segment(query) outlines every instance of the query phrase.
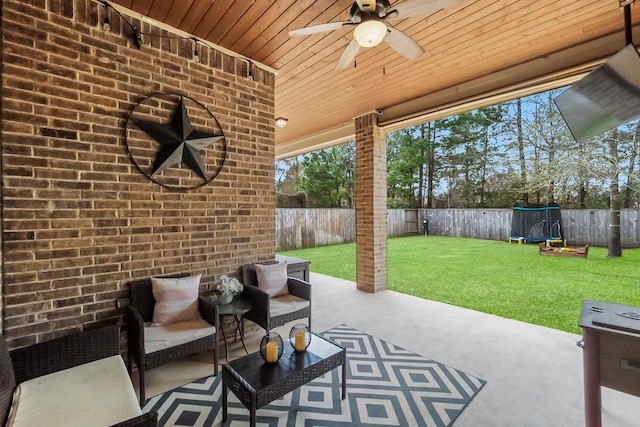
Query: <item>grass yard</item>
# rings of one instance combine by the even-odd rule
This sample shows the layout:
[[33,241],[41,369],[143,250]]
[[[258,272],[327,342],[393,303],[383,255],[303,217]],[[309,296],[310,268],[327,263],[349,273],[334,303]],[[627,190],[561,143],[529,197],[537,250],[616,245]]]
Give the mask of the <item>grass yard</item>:
[[[388,239],[388,288],[396,291],[475,310],[575,333],[581,332],[577,324],[583,299],[591,299],[640,306],[640,249],[623,249],[623,258],[607,258],[607,248],[590,247],[587,259],[538,255],[538,246],[485,240],[421,235]],[[284,255],[311,260],[310,271],[354,281],[356,277],[356,244],[339,245],[279,252]]]

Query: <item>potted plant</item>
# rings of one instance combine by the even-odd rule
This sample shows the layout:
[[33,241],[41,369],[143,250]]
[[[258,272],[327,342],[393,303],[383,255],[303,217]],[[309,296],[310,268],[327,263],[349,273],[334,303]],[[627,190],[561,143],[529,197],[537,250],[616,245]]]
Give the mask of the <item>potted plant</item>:
[[216,285],[215,290],[218,296],[218,302],[221,304],[227,304],[231,302],[234,296],[240,293],[243,289],[243,284],[239,280],[234,277],[230,277],[225,275],[222,275],[218,284]]

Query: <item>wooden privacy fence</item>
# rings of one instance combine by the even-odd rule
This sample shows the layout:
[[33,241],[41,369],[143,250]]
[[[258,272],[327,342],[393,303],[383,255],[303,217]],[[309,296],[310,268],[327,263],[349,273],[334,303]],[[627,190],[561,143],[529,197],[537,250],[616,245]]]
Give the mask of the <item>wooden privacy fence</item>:
[[[440,209],[438,210],[424,210],[426,217],[429,222],[429,234],[459,237],[467,237],[491,240],[507,240],[510,233],[512,209]],[[561,210],[563,230],[563,236],[567,241],[567,245],[586,245],[607,247],[609,237],[609,209],[568,210]],[[623,247],[640,247],[640,231],[638,224],[640,217],[640,209],[622,209],[621,214],[621,243]]]
[[[507,240],[510,233],[512,213],[512,209],[388,209],[388,237],[394,237],[423,233],[424,219],[428,221],[429,234],[434,235],[475,238],[489,240]],[[355,242],[355,211],[351,209],[277,209],[277,251],[320,246],[343,243]],[[561,210],[564,237],[569,245],[577,245],[608,246],[609,209],[588,209],[586,210]],[[640,209],[622,209],[621,214],[621,242],[623,247],[640,247],[640,230],[638,226],[640,218]]]

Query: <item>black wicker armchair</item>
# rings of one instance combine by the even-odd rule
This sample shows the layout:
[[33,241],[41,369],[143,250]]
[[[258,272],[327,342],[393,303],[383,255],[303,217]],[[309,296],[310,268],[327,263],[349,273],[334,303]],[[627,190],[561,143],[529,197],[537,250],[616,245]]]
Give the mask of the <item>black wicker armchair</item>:
[[[90,426],[108,425],[115,422],[117,427],[132,426],[142,426],[149,427],[157,425],[157,413],[153,412],[142,414],[137,402],[134,389],[124,367],[124,362],[120,356],[120,330],[118,326],[111,326],[72,334],[34,345],[9,351],[4,338],[0,336],[0,425],[6,425],[13,404],[18,408],[12,416],[10,425],[25,424],[33,425],[36,421],[29,414],[29,404],[24,407],[14,402],[14,390],[22,384],[36,378],[36,386],[28,386],[20,390],[16,398],[20,403],[24,398],[33,403],[33,399],[40,399],[56,408],[52,411],[37,405],[38,425],[83,425]],[[81,393],[82,387],[92,390],[87,399],[66,401],[51,403],[51,399],[65,387],[73,389],[74,378],[80,389],[74,389]],[[128,407],[112,406],[114,402],[108,403],[93,391],[97,391],[107,396],[118,395],[117,401],[128,402]],[[99,375],[93,376],[86,376],[86,369],[95,369],[112,379],[110,386],[106,386]],[[109,421],[100,418],[99,413],[106,413]],[[44,380],[39,377],[55,373]],[[99,384],[90,384],[94,380]]]
[[[126,317],[128,333],[128,365],[130,376],[132,372],[132,361],[138,367],[139,381],[140,404],[143,405],[145,400],[145,388],[144,373],[167,362],[190,355],[206,351],[213,351],[214,375],[218,375],[218,336],[219,326],[218,307],[200,295],[198,300],[200,315],[207,324],[215,327],[215,333],[204,336],[194,336],[194,339],[156,351],[150,349],[149,340],[145,341],[145,330],[149,331],[149,324],[152,320],[155,303],[152,288],[151,278],[130,282],[130,303],[126,309]],[[166,278],[178,278],[190,276],[188,274],[180,274],[162,277]]]
[[[243,287],[243,297],[253,301],[253,309],[244,316],[269,332],[272,328],[276,328],[294,320],[308,318],[308,325],[311,329],[311,284],[300,279],[289,276],[287,280],[289,295],[283,296],[271,297],[265,292],[258,288],[258,281],[255,263],[242,265]],[[274,264],[278,261],[264,261],[257,264]]]

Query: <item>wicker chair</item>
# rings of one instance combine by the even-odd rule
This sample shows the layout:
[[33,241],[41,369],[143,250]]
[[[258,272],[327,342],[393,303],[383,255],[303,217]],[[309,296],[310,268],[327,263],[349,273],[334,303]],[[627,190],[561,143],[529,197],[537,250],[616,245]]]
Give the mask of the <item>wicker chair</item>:
[[[242,272],[244,288],[242,293],[244,298],[250,299],[253,303],[253,308],[244,317],[254,322],[263,328],[268,332],[272,329],[283,325],[294,320],[308,318],[308,325],[311,329],[311,284],[300,279],[289,276],[287,280],[288,288],[290,295],[270,298],[268,294],[258,288],[258,281],[256,271],[255,263],[251,264],[246,264],[242,266]],[[290,300],[280,307],[292,307],[289,310],[280,308],[274,311],[274,306],[280,305],[282,298]],[[257,264],[274,264],[278,261],[265,261]],[[297,303],[291,304],[291,296]]]
[[[140,403],[143,406],[145,399],[145,390],[144,373],[148,370],[152,369],[170,361],[201,352],[213,350],[214,375],[218,375],[218,336],[219,326],[218,307],[203,297],[199,296],[199,307],[201,318],[216,329],[214,334],[203,337],[197,337],[193,340],[182,344],[160,350],[147,353],[145,349],[145,325],[152,321],[155,302],[152,290],[151,278],[130,282],[130,303],[127,307],[126,315],[128,334],[128,368],[131,376],[133,362],[138,366]],[[166,278],[178,278],[190,276],[186,274],[162,276]]]
[[[5,340],[0,335],[0,425],[5,425],[11,408],[14,391],[18,384],[53,373],[66,370],[70,372],[81,365],[120,355],[120,331],[118,326],[112,326],[72,334],[9,352]],[[72,419],[73,414],[67,414],[64,420],[56,419],[47,413],[47,425],[103,425],[105,421],[91,417],[97,412],[85,407],[77,407],[78,401],[69,402],[71,407],[78,410],[78,419]],[[149,412],[117,423],[113,427],[138,426],[150,427],[157,425],[157,412]],[[135,399],[135,392],[129,378],[124,376],[123,387],[129,387],[133,405],[137,406]],[[122,408],[111,408],[109,413],[117,415],[122,413]],[[27,398],[24,391],[20,398]],[[95,405],[100,405],[102,401],[98,401]],[[124,363],[121,368],[124,374]],[[40,398],[48,399],[47,395]],[[85,378],[83,382],[91,379]],[[120,389],[112,391],[117,393]],[[55,393],[56,389],[49,392]]]

